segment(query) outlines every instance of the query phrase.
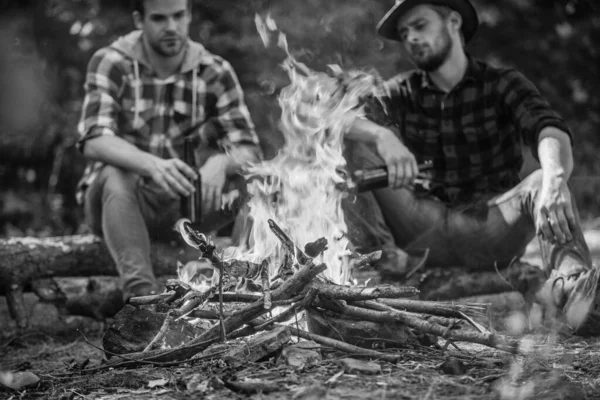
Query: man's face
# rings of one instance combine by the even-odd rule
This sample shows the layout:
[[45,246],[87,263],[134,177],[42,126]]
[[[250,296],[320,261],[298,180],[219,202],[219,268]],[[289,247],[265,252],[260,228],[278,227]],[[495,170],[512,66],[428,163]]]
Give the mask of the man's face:
[[149,45],[157,53],[165,57],[172,57],[180,54],[184,47],[188,37],[190,20],[191,20],[190,13],[188,6],[188,0],[146,0],[144,4],[144,14],[143,16],[136,12],[134,16],[137,28],[142,30]]
[[450,34],[447,20],[430,7],[426,5],[422,5],[413,8],[397,21],[397,30],[400,41],[404,44],[405,48],[416,65],[421,69],[428,72],[434,71],[441,67],[448,58],[450,54],[453,43],[453,39]]

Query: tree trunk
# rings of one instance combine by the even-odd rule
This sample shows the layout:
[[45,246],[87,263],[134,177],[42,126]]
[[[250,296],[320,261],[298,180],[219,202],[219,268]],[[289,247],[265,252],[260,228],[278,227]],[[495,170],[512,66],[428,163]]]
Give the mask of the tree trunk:
[[[104,275],[113,276],[118,275],[116,268],[105,245],[101,239],[93,235],[76,235],[40,239],[31,237],[13,238],[6,240],[0,240],[0,294],[6,297],[12,315],[20,328],[25,328],[27,324],[27,317],[23,302],[22,292],[29,288],[32,282],[47,277],[70,277]],[[152,245],[151,258],[154,271],[157,276],[172,275],[177,275],[177,261],[184,262],[199,257],[198,251],[188,246],[177,247],[169,244],[161,243],[156,243]]]

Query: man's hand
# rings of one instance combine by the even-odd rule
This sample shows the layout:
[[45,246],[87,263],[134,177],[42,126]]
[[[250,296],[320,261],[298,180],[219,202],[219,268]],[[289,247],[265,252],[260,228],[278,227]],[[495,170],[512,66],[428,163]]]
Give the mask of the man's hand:
[[157,158],[153,160],[152,167],[149,175],[153,182],[157,184],[162,189],[173,199],[183,196],[189,196],[195,189],[192,181],[198,178],[197,173],[189,166],[181,160],[176,158],[170,159]]
[[217,154],[208,159],[200,169],[200,173],[202,180],[202,209],[207,212],[218,211],[221,207],[223,189],[225,185],[227,175],[227,171],[230,166],[231,161],[227,154]]
[[388,181],[390,187],[395,188],[412,185],[413,180],[418,176],[418,165],[415,157],[410,151],[391,130],[384,129],[376,141],[377,150],[379,154],[383,159],[387,166],[388,170]]
[[576,221],[571,196],[565,180],[561,177],[552,176],[548,177],[544,176],[542,186],[536,206],[536,233],[552,243],[559,243],[564,244],[572,240],[572,230],[576,225]]

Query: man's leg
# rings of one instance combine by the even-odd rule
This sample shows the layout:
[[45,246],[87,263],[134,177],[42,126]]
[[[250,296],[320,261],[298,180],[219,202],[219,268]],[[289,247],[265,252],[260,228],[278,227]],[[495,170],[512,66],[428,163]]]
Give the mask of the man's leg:
[[[541,185],[541,171],[536,171],[507,193],[497,195],[488,200],[462,207],[451,208],[431,197],[416,195],[412,190],[383,188],[372,192],[377,203],[373,215],[382,215],[385,224],[378,220],[374,221],[384,238],[388,238],[390,231],[396,245],[406,250],[430,248],[429,264],[439,266],[464,266],[479,269],[505,266],[516,256],[521,254],[535,234],[533,219],[536,199]],[[373,150],[362,144],[351,142],[347,149],[350,170],[383,165],[382,161]],[[572,248],[585,262],[589,262],[589,255],[580,226],[575,226],[575,240],[564,248]],[[564,254],[563,247],[541,242],[543,252],[548,253],[547,260],[554,259],[558,253]]]
[[155,277],[152,268],[150,257],[150,238],[146,222],[142,211],[143,207],[138,192],[139,175],[111,166],[104,166],[95,182],[87,189],[85,203],[85,212],[87,221],[94,233],[102,235],[120,274],[124,298],[148,294],[157,289]]
[[[356,201],[345,204],[345,214],[350,233],[350,239],[358,244],[367,243],[369,251],[372,247],[381,248],[401,248],[409,252],[430,249],[428,264],[433,265],[458,265],[458,261],[449,249],[449,243],[445,228],[447,209],[443,203],[432,198],[425,198],[415,195],[413,191],[403,188],[394,190],[387,188],[374,191],[358,194]],[[385,164],[374,149],[360,142],[347,141],[345,151],[346,158],[350,172],[360,169],[381,166]]]

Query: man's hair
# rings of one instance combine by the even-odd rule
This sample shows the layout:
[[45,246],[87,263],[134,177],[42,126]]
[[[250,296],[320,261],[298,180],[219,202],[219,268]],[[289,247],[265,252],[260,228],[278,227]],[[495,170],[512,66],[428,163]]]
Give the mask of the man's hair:
[[132,11],[136,11],[140,13],[142,15],[144,15],[144,10],[145,12],[144,6],[145,0],[133,0],[131,1],[132,7]]
[[[136,11],[140,13],[143,17],[145,13],[145,1],[147,0],[131,0],[132,6],[132,11]],[[191,8],[191,0],[187,0],[188,8]]]
[[[454,10],[451,8],[447,6],[441,5],[431,5],[431,8],[443,19],[447,19]],[[461,28],[460,33],[461,41],[464,47],[465,44],[464,37],[464,36]]]

